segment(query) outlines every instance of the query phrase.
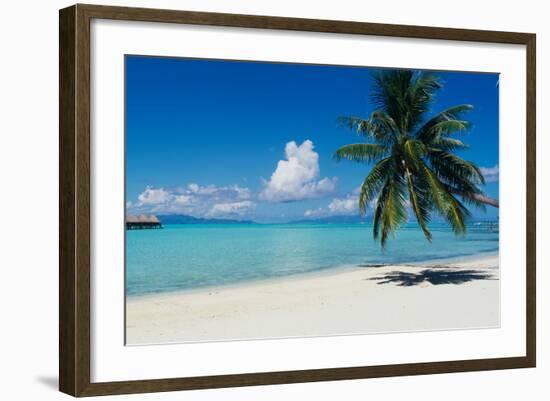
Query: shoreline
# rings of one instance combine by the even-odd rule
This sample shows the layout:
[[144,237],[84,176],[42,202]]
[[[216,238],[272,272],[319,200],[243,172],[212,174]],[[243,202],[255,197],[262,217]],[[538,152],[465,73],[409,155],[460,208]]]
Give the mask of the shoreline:
[[249,339],[303,337],[354,334],[498,327],[500,323],[500,303],[499,260],[498,251],[451,259],[426,261],[413,264],[400,264],[363,267],[354,265],[331,268],[319,271],[231,284],[128,297],[126,301],[126,345],[154,344],[182,342],[242,340]]
[[[127,295],[127,300],[134,300],[152,297],[170,296],[180,294],[189,294],[216,291],[231,288],[237,288],[253,286],[270,282],[275,283],[286,280],[291,280],[310,277],[310,278],[329,275],[329,276],[349,271],[381,268],[385,266],[396,266],[423,267],[432,266],[438,264],[453,265],[457,264],[462,265],[466,265],[471,261],[476,262],[499,257],[499,252],[491,250],[486,252],[443,258],[428,259],[421,261],[404,262],[387,264],[372,263],[368,264],[346,264],[324,268],[307,272],[296,273],[292,274],[251,279],[214,285],[208,285],[190,288],[186,288],[164,291]],[[496,267],[498,270],[499,262]]]

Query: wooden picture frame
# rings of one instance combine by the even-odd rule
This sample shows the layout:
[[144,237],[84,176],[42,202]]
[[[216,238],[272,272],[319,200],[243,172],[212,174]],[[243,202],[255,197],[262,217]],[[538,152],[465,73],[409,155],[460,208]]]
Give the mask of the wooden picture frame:
[[[88,5],[79,4],[60,10],[59,22],[60,92],[59,114],[60,134],[59,212],[60,236],[59,254],[60,258],[59,327],[59,391],[75,396],[85,396],[182,390],[367,378],[534,367],[536,359],[536,336],[535,197],[535,128],[536,112],[535,108],[536,38],[535,34],[337,21],[147,9]],[[90,173],[90,20],[101,19],[189,24],[217,26],[382,36],[392,37],[517,44],[526,46],[527,151],[526,282],[526,356],[514,357],[390,365],[255,373],[129,381],[92,383],[90,377],[91,350],[90,313]]]

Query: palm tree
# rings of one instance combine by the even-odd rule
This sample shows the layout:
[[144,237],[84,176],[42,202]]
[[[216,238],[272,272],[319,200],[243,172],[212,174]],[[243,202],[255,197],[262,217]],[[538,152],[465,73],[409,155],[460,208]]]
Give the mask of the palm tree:
[[341,117],[341,121],[348,127],[355,130],[366,139],[363,143],[350,144],[339,148],[334,155],[336,160],[344,159],[374,165],[361,185],[359,199],[359,210],[364,214],[369,204],[374,201],[373,234],[375,239],[379,238],[384,248],[389,235],[394,233],[407,219],[407,208],[409,204],[426,238],[431,242],[432,236],[427,226],[433,212],[437,212],[448,222],[455,234],[464,234],[466,230],[465,221],[471,215],[465,204],[485,209],[485,203],[497,207],[499,202],[486,196],[479,186],[484,183],[484,178],[477,166],[452,152],[469,147],[459,139],[454,138],[453,134],[468,130],[470,123],[461,117],[474,107],[466,104],[451,107],[429,118],[427,116],[436,93],[442,86],[440,78],[435,73],[406,70],[384,70],[373,74],[374,83],[371,97],[376,110],[366,119],[355,117]]

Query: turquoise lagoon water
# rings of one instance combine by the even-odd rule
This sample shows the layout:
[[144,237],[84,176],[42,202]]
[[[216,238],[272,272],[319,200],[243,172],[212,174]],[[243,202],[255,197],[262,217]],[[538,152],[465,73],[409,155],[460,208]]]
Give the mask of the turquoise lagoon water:
[[279,224],[252,225],[240,224],[206,224],[202,225],[166,225],[161,230],[131,230],[126,232],[126,291],[128,295],[139,295],[227,284],[317,271],[342,266],[378,264],[409,263],[498,251],[498,231],[482,225],[472,225],[466,236],[456,238],[446,225],[432,225],[433,243],[427,242],[418,228],[412,224],[401,229],[395,239],[390,239],[384,251],[372,238],[372,228],[366,224]]

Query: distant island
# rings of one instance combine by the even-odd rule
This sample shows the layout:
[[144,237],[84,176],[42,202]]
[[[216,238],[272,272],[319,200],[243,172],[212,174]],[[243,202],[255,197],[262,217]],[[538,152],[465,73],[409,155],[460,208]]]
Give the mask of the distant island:
[[[257,222],[252,220],[225,219],[217,218],[203,218],[180,214],[172,214],[170,215],[160,215],[156,216],[161,224],[231,224],[259,225],[268,223]],[[277,224],[368,224],[372,223],[372,216],[350,215],[336,215],[313,218],[303,219],[274,223]],[[475,226],[490,224],[498,226],[498,219],[472,219],[469,223]],[[434,219],[434,223],[439,223],[445,221],[441,219]],[[414,223],[417,221],[413,218],[410,218],[409,223]]]
[[158,215],[158,218],[162,224],[257,224],[256,222],[249,220],[223,219],[211,218],[199,218],[187,215],[179,215],[174,214],[170,215]]
[[[172,214],[170,215],[157,215],[158,218],[162,224],[250,224],[263,224],[252,220],[222,219],[218,218],[203,218],[195,217],[188,215]],[[280,224],[353,224],[368,223],[370,218],[357,215],[337,215],[335,216],[331,216],[298,220],[279,223]]]

